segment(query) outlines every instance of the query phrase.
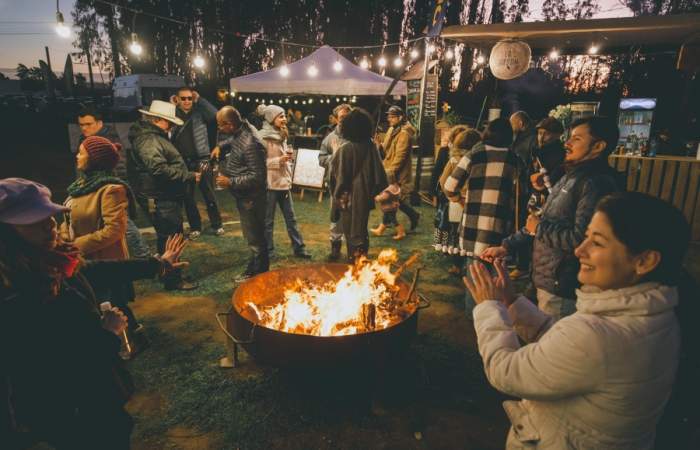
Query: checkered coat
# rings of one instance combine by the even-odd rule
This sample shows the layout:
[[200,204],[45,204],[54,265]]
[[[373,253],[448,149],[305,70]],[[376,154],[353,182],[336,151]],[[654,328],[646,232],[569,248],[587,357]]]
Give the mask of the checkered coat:
[[444,183],[443,189],[448,197],[455,198],[460,195],[460,191],[466,182],[466,193],[464,210],[459,229],[459,237],[460,254],[470,256],[479,256],[487,247],[500,245],[503,238],[508,235],[513,218],[514,192],[514,184],[518,176],[519,164],[517,155],[508,148],[500,148],[480,143],[464,156]]

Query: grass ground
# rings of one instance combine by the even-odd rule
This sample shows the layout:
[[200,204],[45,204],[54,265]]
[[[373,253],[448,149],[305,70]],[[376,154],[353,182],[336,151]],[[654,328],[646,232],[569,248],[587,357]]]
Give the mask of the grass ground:
[[[385,247],[397,247],[402,260],[419,249],[424,268],[418,290],[430,299],[432,306],[420,312],[418,334],[406,355],[389,363],[386,371],[389,381],[374,397],[380,399],[381,409],[371,404],[369,367],[311,372],[289,371],[259,366],[242,351],[239,369],[219,369],[217,360],[225,354],[225,340],[214,319],[215,311],[227,311],[234,288],[232,278],[244,268],[248,250],[237,223],[226,225],[226,235],[220,238],[206,233],[186,249],[184,259],[191,261],[190,275],[201,283],[197,290],[185,293],[163,293],[156,282],[143,282],[138,285],[139,298],[133,307],[146,326],[152,346],[129,364],[140,391],[127,406],[137,421],[133,437],[134,449],[482,449],[502,449],[509,423],[499,403],[505,398],[488,385],[477,349],[473,327],[463,312],[461,280],[446,273],[446,260],[432,250],[432,208],[421,207],[422,218],[418,231],[397,244],[390,237],[372,238],[370,257]],[[296,212],[307,247],[319,262],[328,252],[327,202],[318,203],[312,194],[300,202],[295,194]],[[276,257],[271,268],[303,264],[293,256],[280,214],[275,227]],[[225,221],[237,221],[237,212],[224,193],[221,198]],[[692,246],[689,267],[696,277],[700,274],[700,246]],[[374,211],[369,224],[379,223],[379,213]]]

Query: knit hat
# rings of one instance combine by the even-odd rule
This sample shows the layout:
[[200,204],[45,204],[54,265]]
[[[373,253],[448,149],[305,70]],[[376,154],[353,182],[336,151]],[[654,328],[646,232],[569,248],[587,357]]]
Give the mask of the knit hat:
[[119,160],[119,152],[122,146],[117,143],[113,143],[109,140],[103,137],[97,136],[91,136],[81,142],[88,154],[88,170],[95,170],[112,171],[116,166]]
[[268,105],[264,110],[264,117],[267,122],[273,124],[275,118],[281,114],[285,113],[284,109],[279,106],[275,105]]

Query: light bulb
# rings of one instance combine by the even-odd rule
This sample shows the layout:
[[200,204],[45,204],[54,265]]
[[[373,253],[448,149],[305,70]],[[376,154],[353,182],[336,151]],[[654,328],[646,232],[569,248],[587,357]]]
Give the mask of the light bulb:
[[558,58],[559,57],[559,53],[558,50],[554,49],[552,49],[549,54],[549,59],[554,60]]
[[393,62],[394,67],[396,67],[397,68],[402,66],[403,64],[403,62],[402,58],[398,57],[396,57]]
[[280,75],[284,77],[287,77],[289,74],[289,69],[285,63],[280,69]]
[[288,104],[290,100],[288,99],[290,98],[286,98],[285,100],[285,104],[286,102]]
[[338,72],[342,70],[342,63],[338,60],[334,63],[333,68],[336,72]]
[[599,48],[596,44],[592,44],[589,48],[588,50],[588,54],[594,55],[598,53],[599,49]]
[[447,60],[451,60],[454,56],[454,52],[453,51],[451,48],[448,48],[445,53],[445,57]]
[[370,68],[369,67],[369,63],[367,59],[363,57],[363,58],[360,63],[361,68],[366,69]]
[[432,54],[435,50],[435,46],[433,44],[429,44],[427,50],[429,54]]
[[142,47],[138,42],[134,40],[130,45],[130,50],[132,54],[137,55],[135,56],[141,55],[142,51]]
[[313,64],[307,69],[307,73],[310,77],[314,77],[318,74],[318,70],[315,65],[315,64]]
[[250,98],[246,98],[246,102],[250,102]]
[[378,65],[381,67],[385,67],[387,62],[385,57],[383,56],[381,56],[378,61]]
[[193,61],[195,67],[202,69],[205,65],[205,61],[203,57],[199,55],[196,55]]
[[298,104],[298,101],[296,100],[293,101],[294,104]]
[[313,103],[313,99],[308,99],[308,104],[312,104]]
[[412,49],[410,53],[410,57],[413,59],[417,58],[419,56],[419,52],[415,49]]
[[71,34],[71,31],[69,27],[65,25],[62,13],[58,10],[56,13],[56,25],[55,29],[58,35],[63,38],[69,38]]
[[306,105],[307,103],[306,99],[305,101],[304,99],[302,102],[303,105]]
[[336,102],[340,102],[340,100],[337,96],[335,99]]
[[347,101],[347,97],[343,97],[343,101]]
[[477,60],[477,64],[484,64],[485,60],[484,56],[482,55],[478,55]]

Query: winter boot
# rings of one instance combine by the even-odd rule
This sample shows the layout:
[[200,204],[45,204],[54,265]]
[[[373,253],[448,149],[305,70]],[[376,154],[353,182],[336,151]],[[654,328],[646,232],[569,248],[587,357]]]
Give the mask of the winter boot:
[[371,231],[373,235],[377,236],[381,236],[386,229],[387,227],[383,223],[381,224],[375,228],[373,228],[369,231]]
[[394,240],[401,240],[406,237],[406,232],[403,226],[404,225],[398,224],[396,228],[397,232],[396,233],[393,237]]

